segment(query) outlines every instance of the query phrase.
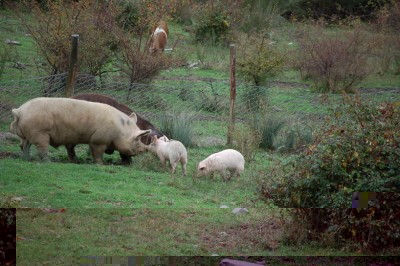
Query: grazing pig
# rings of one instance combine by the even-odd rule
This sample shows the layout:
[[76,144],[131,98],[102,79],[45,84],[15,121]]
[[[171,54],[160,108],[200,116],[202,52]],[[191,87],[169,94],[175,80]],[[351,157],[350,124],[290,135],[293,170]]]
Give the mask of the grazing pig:
[[183,171],[183,175],[186,176],[187,153],[186,149],[182,143],[178,141],[174,140],[170,140],[166,141],[161,139],[158,139],[157,136],[153,136],[151,144],[147,146],[147,149],[152,152],[157,154],[164,168],[166,167],[166,161],[169,161],[171,168],[171,177],[174,173],[178,162],[180,162],[182,166]]
[[102,164],[102,155],[108,147],[117,150],[122,154],[132,156],[137,150],[141,149],[140,137],[149,134],[152,130],[141,130],[136,126],[137,118],[135,112],[128,116],[111,106],[104,104],[65,98],[35,98],[25,103],[17,109],[13,109],[12,112],[14,119],[10,126],[10,130],[21,138],[21,142],[25,153],[29,151],[29,147],[31,144],[35,145],[41,158],[47,159],[49,145],[56,147],[63,145],[89,144],[95,162]]
[[233,174],[236,174],[238,178],[239,178],[244,169],[245,160],[241,153],[232,149],[228,149],[211,155],[199,163],[197,168],[197,172],[198,176],[202,176],[209,175],[213,176],[214,172],[219,172],[224,180],[226,177],[226,171],[230,171],[230,175],[228,179],[230,179]]
[[[105,95],[99,94],[93,94],[90,93],[86,94],[80,94],[70,97],[74,99],[89,101],[92,102],[97,102],[107,104],[111,106],[128,115],[132,114],[134,112],[129,107],[119,102],[113,98]],[[144,136],[140,138],[141,142],[148,146],[151,142],[151,136],[156,136],[159,138],[163,137],[167,140],[169,139],[165,136],[151,123],[136,113],[137,119],[137,125],[139,129],[144,130],[150,129],[153,131],[148,135]],[[75,145],[69,145],[65,147],[67,148],[68,156],[71,160],[76,160],[76,155],[74,149]],[[120,153],[122,164],[131,164],[131,156],[124,155]],[[106,150],[106,154],[112,154],[114,151],[110,146]]]

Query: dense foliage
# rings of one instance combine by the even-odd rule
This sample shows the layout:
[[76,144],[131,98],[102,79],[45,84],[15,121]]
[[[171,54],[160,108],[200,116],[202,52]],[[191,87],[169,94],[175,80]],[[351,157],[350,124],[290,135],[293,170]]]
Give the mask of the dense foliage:
[[279,207],[348,207],[352,191],[396,192],[400,186],[400,111],[397,105],[389,103],[378,105],[363,103],[357,98],[332,110],[332,116],[328,119],[321,133],[314,138],[314,143],[300,156],[287,167],[283,177],[265,190],[266,195],[274,200]]
[[263,82],[281,72],[282,72],[285,62],[286,52],[280,50],[274,45],[273,41],[269,39],[265,33],[255,34],[248,36],[243,40],[241,41],[239,46],[237,63],[239,76],[257,86],[262,85]]
[[[301,225],[301,229],[288,232],[287,238],[292,242],[294,237],[299,241],[324,239],[324,241],[336,245],[350,239],[356,245],[369,250],[378,251],[393,247],[398,247],[400,243],[399,218],[400,197],[398,193],[400,185],[400,111],[398,104],[386,103],[378,105],[371,103],[364,103],[356,96],[354,100],[346,96],[346,101],[338,107],[332,110],[332,116],[328,118],[322,132],[316,136],[314,142],[303,154],[285,166],[280,165],[276,167],[262,185],[263,195],[281,208],[285,207],[298,208],[292,211],[294,215],[294,224]],[[369,202],[369,209],[348,209],[351,205],[352,196],[354,191],[371,191],[378,192],[376,200]],[[346,208],[344,209],[312,209],[314,208]],[[279,171],[279,167],[284,167],[283,171]],[[303,234],[298,234],[302,230]]]
[[315,90],[323,92],[338,92],[343,91],[350,92],[354,90],[358,84],[366,78],[372,72],[369,66],[369,58],[376,43],[372,42],[368,38],[367,32],[358,27],[343,34],[338,32],[332,36],[328,33],[324,33],[317,27],[302,36],[299,40],[300,47],[298,60],[296,64],[304,78],[308,78],[313,82]]

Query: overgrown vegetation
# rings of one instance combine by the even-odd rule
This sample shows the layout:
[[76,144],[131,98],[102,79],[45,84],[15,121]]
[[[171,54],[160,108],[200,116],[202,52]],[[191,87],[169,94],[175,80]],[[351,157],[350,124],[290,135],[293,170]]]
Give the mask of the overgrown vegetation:
[[[361,248],[366,248],[373,251],[383,250],[399,244],[400,236],[398,229],[398,208],[394,206],[399,203],[398,189],[400,185],[399,173],[400,165],[400,111],[399,106],[388,103],[383,103],[378,106],[374,103],[364,103],[358,97],[353,98],[347,97],[345,103],[332,110],[332,114],[319,134],[315,138],[314,143],[300,156],[290,160],[286,165],[280,165],[275,168],[263,185],[263,195],[274,202],[278,207],[303,208],[349,208],[353,192],[362,191],[383,192],[378,194],[378,201],[374,203],[366,210],[314,209],[298,209],[294,211],[295,223],[300,223],[311,231],[305,234],[303,241],[307,238],[320,239],[316,236],[323,232],[321,239],[328,238],[336,245],[346,240],[352,240],[355,246],[358,240]],[[299,236],[297,231],[292,231],[288,238]],[[383,220],[388,221],[386,225],[381,224]]]
[[342,91],[347,92],[353,92],[357,85],[365,79],[372,71],[369,64],[368,58],[374,48],[374,43],[370,41],[366,32],[358,27],[345,33],[339,32],[331,36],[323,31],[314,29],[305,34],[299,41],[300,47],[297,65],[304,78],[308,78],[313,82],[315,90],[322,92],[332,92],[337,93]]
[[239,47],[238,52],[237,67],[238,65],[238,73],[244,80],[248,81],[257,86],[263,85],[267,78],[270,78],[276,75],[282,71],[285,64],[285,52],[278,49],[271,40],[269,40],[264,31],[263,33],[251,35],[242,40]]
[[[265,188],[265,195],[273,200],[280,207],[347,207],[353,191],[397,192],[400,184],[398,168],[400,170],[400,119],[399,107],[389,103],[385,103],[378,106],[372,103],[364,103],[358,98],[347,98],[347,103],[333,109],[332,114],[319,134],[315,136],[313,144],[300,156],[282,171],[278,174],[281,178],[269,188]],[[276,177],[277,173],[271,174]],[[271,180],[276,180],[273,176]]]

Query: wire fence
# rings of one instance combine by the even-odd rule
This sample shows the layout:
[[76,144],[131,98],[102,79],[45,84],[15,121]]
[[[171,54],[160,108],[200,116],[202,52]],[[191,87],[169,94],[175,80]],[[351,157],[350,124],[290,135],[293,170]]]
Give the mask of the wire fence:
[[[101,79],[90,75],[78,74],[73,94],[90,93],[95,93],[107,95],[128,106],[144,118],[150,121],[159,129],[163,130],[165,120],[169,117],[175,117],[190,124],[194,145],[204,146],[226,145],[229,123],[230,88],[229,81],[211,80],[212,79],[197,81],[188,79],[166,78],[158,80],[152,84],[134,84]],[[235,132],[240,132],[249,125],[254,124],[271,126],[271,117],[285,121],[285,126],[280,125],[281,133],[289,134],[294,128],[299,127],[306,129],[311,133],[322,123],[331,106],[340,101],[341,95],[327,95],[315,93],[303,88],[298,84],[273,82],[267,87],[251,86],[241,83],[237,85],[237,95],[235,105]],[[0,131],[7,132],[12,119],[11,109],[16,108],[28,100],[38,97],[65,97],[66,73],[56,75],[27,79],[19,79],[0,83]],[[400,94],[398,90],[382,92],[373,92],[362,94],[366,97],[371,98],[379,102],[388,101],[400,101]],[[279,135],[276,131],[274,135]]]

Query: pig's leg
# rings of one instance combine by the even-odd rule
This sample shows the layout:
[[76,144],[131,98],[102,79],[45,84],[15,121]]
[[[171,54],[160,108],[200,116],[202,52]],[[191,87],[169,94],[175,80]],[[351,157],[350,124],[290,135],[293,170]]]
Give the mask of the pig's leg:
[[225,182],[226,178],[226,174],[225,170],[221,170],[220,173],[220,174],[222,178],[222,180],[224,180]]
[[185,175],[186,177],[186,168],[187,160],[186,159],[182,157],[180,160],[182,167],[184,177]]
[[74,162],[76,161],[76,154],[74,149],[75,147],[75,145],[65,145],[67,152],[69,161]]
[[99,164],[103,164],[103,154],[105,151],[107,147],[107,145],[102,144],[98,145],[91,143],[90,146],[90,150],[91,148],[93,158],[95,162]]
[[24,139],[21,139],[20,146],[22,153],[22,158],[25,160],[29,160],[30,158],[30,150],[31,144],[28,140]]
[[237,177],[238,180],[240,177],[240,175],[242,171],[238,169],[236,169],[235,173]]
[[166,161],[164,157],[163,156],[159,156],[160,161],[162,165],[163,169],[166,169]]
[[48,135],[43,134],[38,136],[37,137],[34,141],[31,142],[37,147],[39,158],[44,161],[49,161],[48,154],[48,148],[50,140],[50,136]]
[[120,154],[121,160],[121,164],[124,165],[130,165],[132,161],[131,160],[131,156],[122,154],[121,152]]
[[175,171],[177,165],[177,161],[176,163],[175,161],[171,163],[171,161],[169,161],[171,166],[171,177],[175,172]]

